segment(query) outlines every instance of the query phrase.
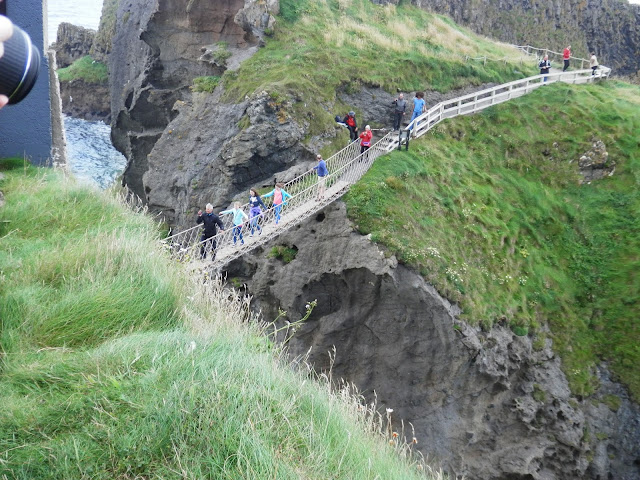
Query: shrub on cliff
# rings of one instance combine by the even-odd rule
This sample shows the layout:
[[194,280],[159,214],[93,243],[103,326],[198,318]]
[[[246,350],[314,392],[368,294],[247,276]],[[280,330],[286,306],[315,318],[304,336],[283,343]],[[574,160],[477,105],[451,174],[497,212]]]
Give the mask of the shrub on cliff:
[[90,56],[88,55],[77,60],[67,67],[57,70],[58,75],[60,82],[69,82],[78,79],[90,84],[108,84],[108,70],[106,65],[95,60]]
[[380,420],[362,413],[367,410],[347,388],[333,395],[326,384],[313,381],[309,372],[292,369],[249,312],[248,303],[197,275],[193,278],[161,253],[158,229],[151,218],[131,211],[118,199],[75,184],[56,171],[24,168],[21,161],[0,161],[5,178],[0,185],[6,197],[0,233],[0,478],[30,479],[71,478],[113,479],[118,478],[221,478],[266,479],[330,478],[387,479],[442,478],[425,474],[426,466],[405,455],[409,451],[382,433]]

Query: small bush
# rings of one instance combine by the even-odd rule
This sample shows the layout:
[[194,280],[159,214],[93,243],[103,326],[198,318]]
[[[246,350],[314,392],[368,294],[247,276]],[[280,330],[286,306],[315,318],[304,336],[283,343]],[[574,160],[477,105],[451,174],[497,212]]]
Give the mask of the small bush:
[[70,82],[79,79],[83,80],[87,83],[94,84],[106,84],[108,81],[108,69],[106,65],[100,62],[94,60],[91,56],[88,55],[77,60],[69,66],[61,69],[57,71],[60,82]]
[[220,81],[220,76],[203,76],[194,78],[193,83],[191,90],[195,92],[200,92],[213,93]]
[[274,258],[282,260],[286,264],[287,264],[294,260],[297,254],[298,250],[295,248],[280,245],[272,248],[269,254],[269,258]]

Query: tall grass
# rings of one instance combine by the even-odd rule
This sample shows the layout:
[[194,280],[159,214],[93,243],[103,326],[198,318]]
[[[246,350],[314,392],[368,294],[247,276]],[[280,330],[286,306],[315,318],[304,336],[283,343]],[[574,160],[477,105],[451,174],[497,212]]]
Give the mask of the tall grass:
[[192,276],[170,261],[158,246],[158,226],[146,216],[130,211],[119,198],[83,188],[56,172],[21,168],[17,162],[0,161],[5,178],[0,184],[7,201],[0,226],[0,362],[0,479],[129,479],[134,478],[255,479],[342,478],[375,479],[443,478],[431,470],[387,429],[389,424],[348,387],[333,390],[328,379],[320,380],[304,367],[294,368],[265,333],[264,326],[250,313],[247,300],[223,289],[218,282]]
[[[464,319],[487,326],[497,322],[509,323],[517,333],[537,336],[536,346],[544,345],[545,324],[550,324],[556,348],[562,355],[566,372],[574,392],[586,396],[597,386],[592,366],[604,359],[636,397],[640,399],[640,332],[640,289],[639,264],[640,240],[640,149],[636,139],[640,137],[640,89],[628,85],[611,82],[599,85],[576,87],[554,84],[513,102],[486,110],[483,114],[448,120],[411,145],[410,152],[396,152],[379,160],[347,196],[348,213],[361,232],[383,245],[401,261],[418,270],[446,296],[462,305]],[[579,185],[578,158],[591,148],[594,137],[603,141],[616,165],[615,175],[591,184]]]

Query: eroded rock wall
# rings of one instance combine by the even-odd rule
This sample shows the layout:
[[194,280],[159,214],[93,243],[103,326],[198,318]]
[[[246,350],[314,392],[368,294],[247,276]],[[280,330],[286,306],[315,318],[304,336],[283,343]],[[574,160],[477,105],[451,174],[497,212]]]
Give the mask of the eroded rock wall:
[[[640,478],[640,410],[630,400],[622,387],[610,381],[602,370],[601,389],[592,399],[581,400],[571,395],[567,380],[549,343],[535,350],[529,337],[518,337],[502,325],[485,332],[457,321],[458,308],[441,297],[423,278],[385,255],[368,238],[355,233],[347,218],[344,204],[337,202],[303,224],[282,235],[276,242],[298,251],[294,260],[287,264],[268,255],[269,247],[230,264],[227,274],[236,283],[245,283],[266,319],[277,317],[279,308],[286,310],[292,321],[304,314],[306,302],[317,299],[318,306],[288,344],[292,355],[303,355],[311,349],[308,360],[321,370],[330,367],[329,351],[336,348],[333,376],[354,382],[372,400],[374,390],[381,408],[392,408],[394,418],[413,424],[420,450],[452,472],[470,479],[530,479],[535,480],[600,479],[611,478],[628,480]],[[603,399],[613,391],[621,403],[615,412]]]
[[[164,132],[170,135],[168,126],[180,113],[179,102],[206,110],[196,113],[196,117],[216,115],[222,121],[198,140],[208,152],[208,161],[216,160],[211,157],[233,128],[233,119],[239,120],[238,105],[218,106],[214,102],[197,99],[192,103],[191,88],[194,78],[204,76],[220,76],[236,55],[245,58],[258,48],[260,29],[268,25],[273,14],[277,13],[277,2],[252,0],[137,0],[120,2],[116,14],[116,29],[110,57],[110,74],[112,121],[112,139],[116,148],[128,157],[128,165],[123,176],[124,183],[141,198],[146,198],[149,191],[156,190],[156,184],[145,185],[143,178],[150,168],[149,157],[164,163],[164,167],[173,170],[186,161],[196,160],[184,158],[194,143],[180,145],[170,153],[162,149],[151,153]],[[232,58],[222,60],[202,55],[208,50],[220,49],[228,50]],[[162,200],[158,207],[176,210],[178,206]],[[176,143],[176,136],[165,139],[164,146]],[[187,120],[178,122],[178,130]],[[258,10],[263,14],[256,17]],[[151,172],[149,179],[155,178]]]

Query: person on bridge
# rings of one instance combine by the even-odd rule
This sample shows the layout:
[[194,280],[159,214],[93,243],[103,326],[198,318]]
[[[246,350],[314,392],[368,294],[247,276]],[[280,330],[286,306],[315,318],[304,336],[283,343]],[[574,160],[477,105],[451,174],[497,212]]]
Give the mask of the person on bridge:
[[205,207],[206,213],[203,215],[202,209],[198,211],[196,222],[199,224],[203,223],[204,229],[201,238],[201,250],[200,255],[203,261],[206,257],[207,250],[211,253],[211,259],[214,260],[216,254],[215,250],[217,245],[214,237],[217,235],[217,227],[219,227],[221,231],[224,231],[224,226],[221,220],[217,215],[213,213],[213,206],[209,203]]
[[350,133],[350,139],[352,142],[357,139],[358,135],[357,136],[358,129],[354,111],[349,111],[347,115],[344,117],[343,122],[347,127]]
[[275,223],[278,224],[279,223],[282,206],[287,204],[286,200],[292,196],[284,190],[282,183],[276,183],[274,190],[262,196],[266,198],[273,196],[273,203],[275,211]]
[[[361,154],[364,154],[370,147],[372,142],[372,138],[373,134],[369,125],[365,125],[365,131],[360,134],[361,143],[360,141],[361,149]],[[367,155],[363,155],[363,159],[366,159]]]
[[317,171],[318,179],[318,191],[316,199],[318,201],[324,200],[325,189],[326,185],[326,176],[328,175],[328,171],[325,161],[320,154],[317,154],[318,165],[312,168]]
[[220,212],[220,215],[225,215],[229,214],[233,215],[233,242],[235,246],[238,236],[242,244],[244,244],[244,241],[242,233],[242,229],[244,221],[249,219],[245,212],[240,208],[240,202],[234,202],[234,208]]
[[564,72],[569,68],[571,53],[571,45],[568,45],[563,51],[563,62],[564,60],[563,72]]
[[598,67],[598,61],[595,52],[591,52],[590,63],[590,67],[592,70],[592,76],[594,76],[596,71]]
[[393,127],[394,131],[399,130],[404,116],[406,112],[407,102],[404,98],[403,93],[400,93],[396,99],[392,102],[395,106],[394,111],[394,120]]
[[266,206],[259,195],[256,190],[252,188],[250,192],[249,204],[250,208],[249,216],[250,220],[251,236],[253,236],[256,228],[261,236],[262,230],[258,222],[258,218],[262,213],[261,207],[266,210]]
[[413,102],[414,102],[414,107],[412,116],[410,122],[411,125],[410,130],[413,130],[413,127],[417,125],[412,123],[418,117],[423,114],[425,110],[425,106],[424,93],[422,92],[417,92]]
[[[551,63],[548,57],[548,55],[545,55],[543,59],[539,64],[540,72],[541,75],[544,75],[549,74],[549,71],[551,67]],[[545,76],[543,81],[546,82],[548,77]]]

